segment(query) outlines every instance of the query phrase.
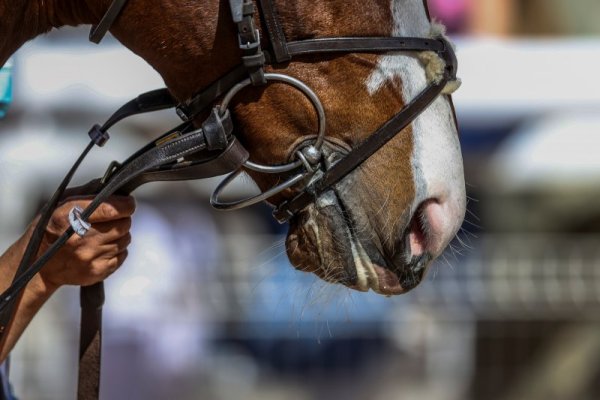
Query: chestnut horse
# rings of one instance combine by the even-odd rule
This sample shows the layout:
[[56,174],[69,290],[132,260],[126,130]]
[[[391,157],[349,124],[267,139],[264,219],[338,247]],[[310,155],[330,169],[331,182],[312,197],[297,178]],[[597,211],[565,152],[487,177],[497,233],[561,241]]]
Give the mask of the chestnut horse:
[[[371,289],[385,295],[402,294],[420,283],[430,262],[440,254],[459,229],[465,212],[465,191],[461,154],[453,109],[448,96],[440,96],[411,124],[336,186],[337,204],[332,208],[327,199],[321,199],[307,207],[291,221],[286,245],[290,260],[296,268],[314,273],[326,280],[364,291]],[[111,33],[124,45],[143,58],[160,73],[173,96],[179,100],[188,99],[239,63],[240,53],[235,39],[236,29],[226,0],[157,0],[150,2],[130,0],[111,28]],[[327,139],[343,149],[352,149],[418,95],[428,84],[427,61],[407,52],[388,54],[333,54],[303,57],[274,69],[300,79],[316,92],[322,101],[327,117]],[[437,27],[430,22],[423,0],[275,0],[285,38],[289,40],[325,37],[363,36],[393,36],[432,37]],[[299,93],[286,86],[274,84],[261,89],[248,89],[234,100],[232,112],[236,125],[236,135],[250,153],[252,161],[268,164],[279,164],[289,160],[297,144],[316,131],[316,116],[312,105]],[[0,0],[0,65],[25,42],[52,29],[67,25],[96,24],[110,5],[110,0],[55,0],[19,2]],[[260,188],[266,189],[274,183],[272,178],[250,173]],[[271,200],[276,202],[293,194],[291,189]]]
[[[157,0],[152,2],[99,0],[49,0],[22,2],[0,0],[0,65],[25,42],[49,30],[66,25],[97,24],[115,4],[124,5],[110,25],[113,36],[144,59],[162,75],[172,97],[183,103],[240,64],[240,48],[260,49],[260,42],[240,40],[254,35],[255,24],[264,33],[274,24],[287,41],[300,41],[313,38],[368,37],[404,37],[394,49],[401,49],[410,37],[417,38],[419,52],[400,52],[381,55],[361,52],[348,52],[305,55],[267,68],[267,72],[282,72],[312,100],[284,85],[269,85],[246,90],[234,99],[224,96],[235,124],[235,135],[248,151],[253,163],[281,166],[296,156],[305,161],[304,168],[317,176],[312,166],[325,164],[324,181],[349,163],[353,165],[326,186],[327,191],[314,191],[309,202],[293,202],[312,189],[312,176],[302,189],[291,186],[268,199],[281,210],[283,204],[302,204],[288,213],[292,217],[286,245],[290,259],[296,268],[314,273],[324,280],[364,291],[371,289],[385,295],[401,294],[415,287],[422,279],[432,260],[440,254],[461,226],[466,204],[462,162],[454,111],[448,93],[454,88],[455,60],[439,26],[430,22],[424,0],[272,0],[278,18],[263,21],[245,10],[254,8],[251,2],[216,0]],[[82,331],[80,353],[80,399],[99,397],[101,283],[92,288],[82,288]],[[222,123],[227,111],[223,107],[210,115],[221,121],[202,124],[202,119],[192,121],[204,129],[177,135],[151,149],[152,157],[167,154],[176,161],[198,148],[211,149],[207,132]],[[52,252],[47,252],[2,295],[3,328],[8,321],[9,303],[16,298],[13,293]],[[329,150],[320,153],[297,151],[318,132],[325,134]],[[73,228],[61,236],[86,233],[86,211],[73,209],[69,219]],[[284,176],[260,175],[246,162],[249,172],[260,188],[266,191]],[[253,84],[263,79],[254,69],[257,55],[244,55]],[[105,138],[103,127],[94,127],[90,133],[99,145]],[[374,138],[377,143],[359,163],[352,162]],[[35,243],[33,239],[19,268],[28,266]],[[442,59],[438,50],[427,51],[435,41],[447,57]],[[202,137],[203,144],[186,148],[185,144]],[[103,192],[115,186],[109,173]],[[125,174],[129,167],[117,168],[116,176]],[[242,24],[237,11],[248,19]],[[388,122],[413,121],[407,125]],[[93,139],[84,154],[95,144]],[[58,193],[49,204],[59,199]],[[60,238],[52,247],[60,246]]]

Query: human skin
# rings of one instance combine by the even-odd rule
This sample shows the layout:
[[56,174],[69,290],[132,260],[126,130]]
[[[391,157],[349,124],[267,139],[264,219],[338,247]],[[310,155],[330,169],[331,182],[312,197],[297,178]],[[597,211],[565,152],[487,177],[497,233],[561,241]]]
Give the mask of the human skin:
[[[131,217],[135,209],[135,200],[129,196],[113,196],[100,205],[90,218],[91,228],[84,237],[73,235],[67,242],[31,281],[26,286],[18,302],[14,316],[0,344],[0,362],[4,361],[29,323],[47,300],[62,286],[67,285],[87,286],[104,280],[119,268],[127,256],[127,248],[131,241],[130,233]],[[44,252],[69,226],[68,213],[75,206],[86,207],[92,200],[91,196],[69,197],[60,204],[53,214],[46,228],[38,256]],[[0,256],[0,291],[6,290],[10,285],[38,220],[38,215],[28,227],[23,235]]]

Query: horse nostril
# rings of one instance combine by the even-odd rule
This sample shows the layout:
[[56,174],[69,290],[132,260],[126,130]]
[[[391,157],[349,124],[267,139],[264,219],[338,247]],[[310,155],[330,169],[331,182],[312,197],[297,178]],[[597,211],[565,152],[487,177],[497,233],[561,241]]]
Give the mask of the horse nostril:
[[434,198],[430,198],[420,204],[414,214],[409,224],[404,233],[405,237],[402,238],[404,245],[406,254],[410,257],[415,257],[430,254],[436,257],[440,254],[454,235],[460,226],[464,213],[461,207],[455,205],[450,201]]

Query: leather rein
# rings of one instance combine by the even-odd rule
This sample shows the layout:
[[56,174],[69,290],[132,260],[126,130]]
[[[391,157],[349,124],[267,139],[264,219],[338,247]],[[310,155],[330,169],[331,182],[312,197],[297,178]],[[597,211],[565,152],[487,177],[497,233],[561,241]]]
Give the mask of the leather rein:
[[[4,337],[23,289],[31,279],[73,234],[84,235],[90,227],[87,220],[99,205],[113,194],[128,194],[147,182],[200,179],[231,173],[217,188],[211,198],[211,205],[222,210],[238,209],[263,201],[288,188],[299,188],[296,196],[277,205],[272,215],[281,223],[289,221],[319,196],[354,170],[406,127],[440,95],[449,82],[456,80],[457,61],[452,47],[445,38],[383,37],[336,37],[287,42],[272,0],[257,0],[265,34],[269,37],[270,48],[263,48],[255,21],[256,8],[252,0],[229,0],[233,21],[237,25],[239,45],[242,52],[242,63],[190,99],[179,104],[165,88],[142,94],[121,107],[102,125],[96,125],[88,132],[91,140],[45,206],[10,287],[0,295],[0,341]],[[419,95],[360,144],[327,170],[323,167],[322,150],[325,137],[326,115],[318,96],[305,84],[296,78],[283,74],[265,73],[264,66],[288,63],[298,56],[316,54],[419,52],[434,52],[445,61],[445,68],[440,79],[430,83]],[[319,121],[316,139],[296,151],[292,162],[281,165],[261,165],[249,161],[249,155],[233,134],[233,124],[228,105],[235,95],[249,86],[260,86],[274,81],[290,85],[305,95],[315,108]],[[109,129],[122,120],[132,115],[174,108],[184,122],[154,140],[121,163],[112,162],[103,178],[91,182],[75,192],[66,189],[78,167],[92,148],[104,145],[109,138]],[[98,399],[99,393],[102,306],[104,302],[104,290],[102,282],[81,289],[81,321],[78,399]],[[74,208],[70,215],[71,226],[40,257],[36,258],[48,221],[60,201],[67,195],[96,194],[95,198],[85,210]],[[219,198],[222,192],[244,168],[281,177],[282,183],[256,196],[225,203]],[[128,0],[114,0],[97,26],[91,27],[90,40],[98,44],[125,8]],[[200,115],[205,115],[212,106],[209,115],[199,127],[192,122]]]

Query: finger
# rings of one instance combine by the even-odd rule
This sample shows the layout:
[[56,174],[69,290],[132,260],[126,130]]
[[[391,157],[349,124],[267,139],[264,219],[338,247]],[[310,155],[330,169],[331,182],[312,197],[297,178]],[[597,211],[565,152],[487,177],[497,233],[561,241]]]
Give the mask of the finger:
[[108,274],[105,276],[107,277],[111,274],[115,272],[124,262],[128,255],[128,250],[123,250],[108,261],[107,270]]
[[90,204],[93,199],[93,196],[80,196],[78,197],[71,197],[65,200],[58,205],[57,209],[53,212],[46,229],[49,232],[56,235],[61,235],[70,226],[69,217],[70,212],[76,205],[84,209]]
[[116,241],[129,233],[132,222],[131,218],[125,218],[113,221],[97,223],[93,224],[90,233],[92,233],[95,242],[99,244],[107,244]]
[[111,196],[97,208],[88,220],[91,224],[123,219],[131,216],[135,210],[135,199],[131,196]]
[[[135,199],[131,196],[115,196],[110,197],[100,204],[90,217],[88,220],[90,223],[103,222],[119,219],[131,216],[135,210]],[[68,214],[73,207],[77,206],[83,209],[87,208],[93,200],[95,196],[74,196],[65,200],[55,212],[54,214],[68,216]]]
[[114,257],[127,249],[131,242],[131,234],[127,232],[127,234],[115,241],[106,244],[99,248],[100,252],[99,251],[99,256],[103,258],[109,259]]

